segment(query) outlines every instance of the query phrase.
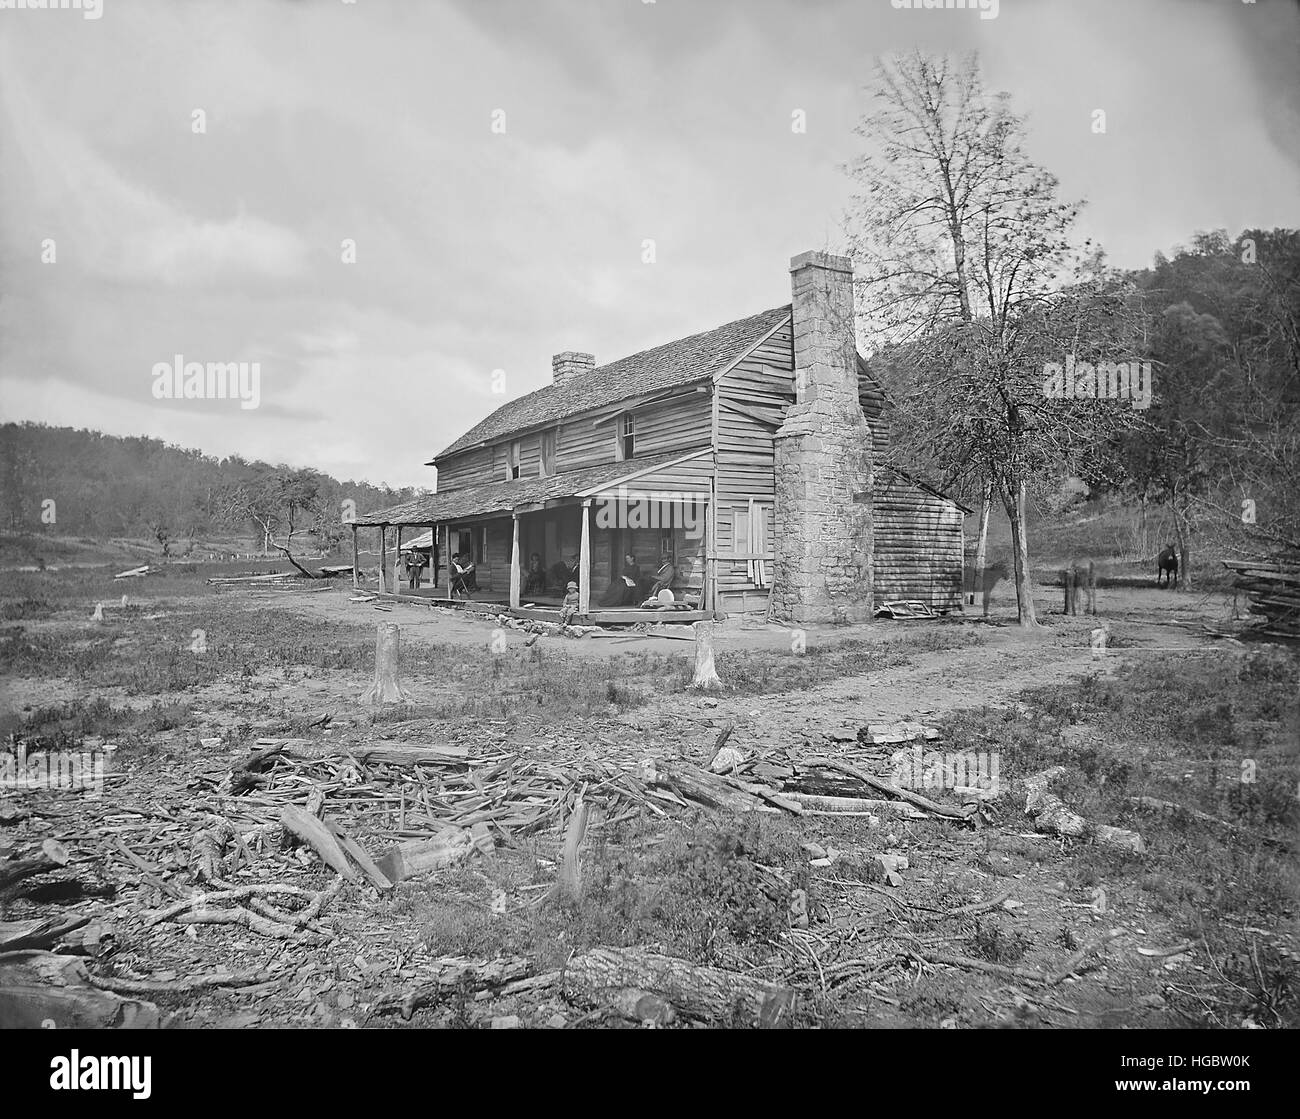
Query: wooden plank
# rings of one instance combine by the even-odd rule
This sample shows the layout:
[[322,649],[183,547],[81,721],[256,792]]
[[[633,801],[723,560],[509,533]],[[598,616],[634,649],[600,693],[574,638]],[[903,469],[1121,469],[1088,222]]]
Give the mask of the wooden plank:
[[363,848],[350,836],[341,827],[335,820],[325,816],[323,823],[347,854],[351,856],[374,885],[381,890],[393,889],[393,884],[370,858]]
[[339,875],[351,883],[359,881],[356,871],[351,867],[343,850],[325,825],[314,816],[293,805],[285,805],[281,813],[281,825],[312,847],[326,864],[336,870]]

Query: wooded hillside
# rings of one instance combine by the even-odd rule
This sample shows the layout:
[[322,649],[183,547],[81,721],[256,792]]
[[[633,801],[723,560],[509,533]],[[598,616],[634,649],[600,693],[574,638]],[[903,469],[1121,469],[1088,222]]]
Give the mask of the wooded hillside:
[[258,548],[268,536],[308,531],[318,544],[327,545],[341,533],[347,501],[362,509],[413,499],[422,491],[339,480],[316,471],[230,457],[221,459],[145,437],[119,437],[86,430],[29,423],[0,425],[0,526],[9,531],[55,531],[64,535],[149,537],[168,547],[183,540],[214,534],[244,534]]

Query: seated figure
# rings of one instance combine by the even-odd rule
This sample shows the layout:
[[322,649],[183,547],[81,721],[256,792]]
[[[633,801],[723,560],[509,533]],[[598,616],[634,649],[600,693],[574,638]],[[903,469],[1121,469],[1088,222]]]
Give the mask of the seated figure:
[[539,553],[533,552],[530,557],[527,568],[524,589],[524,594],[531,594],[544,591],[546,586],[546,573]]
[[459,554],[452,556],[451,589],[453,595],[460,593],[468,597],[470,592],[478,591],[476,577],[476,566],[470,556]]

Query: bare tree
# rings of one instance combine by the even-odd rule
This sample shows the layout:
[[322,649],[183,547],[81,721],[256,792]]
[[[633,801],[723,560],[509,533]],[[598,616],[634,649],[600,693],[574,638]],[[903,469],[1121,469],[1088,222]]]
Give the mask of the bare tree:
[[[958,64],[913,52],[879,65],[876,95],[881,105],[857,130],[873,147],[849,169],[861,188],[848,217],[847,233],[858,270],[859,320],[868,339],[890,349],[896,402],[909,429],[947,473],[983,495],[981,535],[986,531],[988,504],[997,493],[1011,523],[1019,620],[1026,627],[1036,626],[1028,559],[1026,508],[1028,482],[1047,460],[1096,439],[1121,417],[1118,409],[1058,407],[1044,393],[1043,363],[1063,359],[1052,347],[1068,340],[1067,354],[1096,342],[1095,298],[1131,325],[1136,318],[1088,242],[1076,243],[1071,231],[1079,206],[1057,200],[1057,180],[1023,153],[1024,121],[1010,111],[1007,95],[986,93],[974,54]],[[1083,275],[1090,283],[1063,295]],[[1132,333],[1107,326],[1102,335]]]

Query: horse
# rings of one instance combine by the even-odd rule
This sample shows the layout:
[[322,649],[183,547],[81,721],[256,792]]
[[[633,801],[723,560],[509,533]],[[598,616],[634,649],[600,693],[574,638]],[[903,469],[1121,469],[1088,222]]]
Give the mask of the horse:
[[974,603],[977,594],[981,596],[984,617],[988,615],[991,595],[998,583],[1011,577],[1010,568],[1004,560],[993,564],[986,564],[982,572],[982,578],[977,580],[974,567],[968,564],[964,570],[964,584],[970,605]]
[[1156,558],[1158,571],[1157,576],[1157,586],[1161,585],[1161,576],[1165,578],[1164,586],[1169,586],[1172,574],[1172,585],[1177,585],[1178,577],[1178,560],[1176,551],[1172,544],[1167,544]]

